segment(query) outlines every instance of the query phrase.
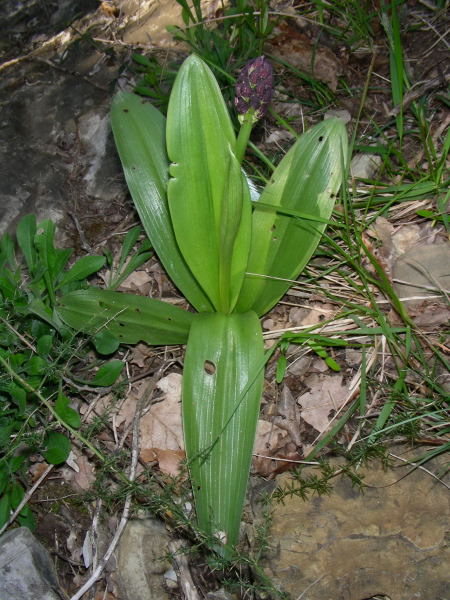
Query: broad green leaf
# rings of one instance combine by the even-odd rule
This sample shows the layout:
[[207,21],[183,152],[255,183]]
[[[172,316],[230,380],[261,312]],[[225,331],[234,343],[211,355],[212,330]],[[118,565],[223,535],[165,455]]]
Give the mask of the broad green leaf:
[[59,391],[54,408],[56,413],[61,420],[65,423],[74,428],[79,428],[81,425],[81,421],[79,413],[70,406],[70,400]]
[[120,93],[115,96],[111,110],[111,120],[115,141],[129,189],[143,226],[154,248],[171,279],[193,306],[200,311],[211,310],[212,306],[184,261],[175,238],[168,208],[166,192],[168,176],[168,163],[165,140],[165,118],[156,108],[136,95],[128,93]]
[[59,288],[72,282],[82,280],[88,277],[102,268],[105,263],[106,259],[104,256],[99,256],[85,256],[78,259],[75,263],[63,276],[59,282],[57,287]]
[[218,313],[202,314],[196,316],[191,328],[185,357],[183,383],[183,417],[186,451],[195,500],[198,524],[203,532],[230,546],[237,543],[259,411],[263,380],[264,353],[261,326],[255,313],[225,315]]
[[92,385],[98,386],[105,387],[112,385],[117,379],[123,368],[124,364],[121,360],[114,359],[102,365],[99,369],[90,383]]
[[92,334],[100,330],[108,332],[118,339],[120,343],[133,344],[141,341],[154,345],[185,344],[194,315],[168,303],[159,300],[106,290],[91,289],[74,291],[60,298],[56,307],[55,311],[66,324],[77,330]]
[[180,249],[192,272],[211,301],[216,310],[226,313],[233,309],[240,289],[247,261],[251,235],[250,222],[251,210],[249,190],[245,177],[233,152],[236,141],[230,118],[218,85],[211,71],[199,57],[191,55],[183,64],[178,73],[169,101],[167,121],[167,152],[171,161],[168,194],[169,207],[176,238]]
[[116,337],[109,332],[102,328],[94,337],[93,335],[92,341],[98,353],[105,355],[114,353],[118,349],[120,342]]
[[66,461],[70,453],[71,447],[71,442],[64,434],[57,432],[52,432],[48,434],[45,445],[46,449],[42,454],[45,460],[50,464],[60,464]]
[[46,358],[48,355],[53,345],[54,339],[52,335],[48,334],[43,334],[37,341],[36,348],[38,354],[42,357]]
[[[335,118],[320,123],[301,136],[279,164],[259,199],[264,206],[258,207],[258,202],[254,203],[252,230],[252,242],[246,277],[236,309],[240,311],[253,310],[261,315],[273,307],[290,286],[290,282],[280,281],[276,278],[292,280],[296,279],[315,251],[326,225],[324,221],[330,218],[343,175],[343,168],[347,153],[347,138],[343,122]],[[277,212],[277,207],[295,210],[310,215],[310,219],[295,218]],[[314,221],[315,216],[323,221]],[[267,205],[274,206],[272,211]]]
[[51,309],[43,303],[43,301],[38,298],[34,298],[28,305],[27,308],[28,312],[32,313],[38,316],[55,329],[60,333],[62,333],[62,330],[58,322],[55,320],[54,315]]
[[34,214],[24,215],[19,222],[16,229],[16,236],[18,244],[23,254],[30,273],[34,272],[36,253],[34,245],[34,239],[36,232],[36,218]]

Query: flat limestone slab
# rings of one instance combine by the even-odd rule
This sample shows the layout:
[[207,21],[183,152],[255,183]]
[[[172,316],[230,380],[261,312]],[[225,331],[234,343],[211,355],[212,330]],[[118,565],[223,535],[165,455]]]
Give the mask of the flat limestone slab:
[[[371,464],[365,471],[365,481],[370,487],[364,489],[364,494],[353,488],[349,479],[341,477],[336,483],[330,496],[314,497],[306,502],[298,497],[286,498],[284,504],[276,504],[273,516],[272,541],[277,550],[267,570],[269,575],[295,599],[310,600],[362,600],[377,595],[386,595],[392,600],[450,600],[450,549],[448,545],[450,522],[449,490],[444,485],[422,470],[417,469],[401,480],[410,467],[384,470],[379,466]],[[292,480],[289,474],[279,477],[278,484],[283,485]]]

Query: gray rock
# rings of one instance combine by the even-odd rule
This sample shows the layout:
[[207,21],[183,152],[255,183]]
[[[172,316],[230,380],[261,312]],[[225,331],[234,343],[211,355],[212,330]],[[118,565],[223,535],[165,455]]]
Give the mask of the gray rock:
[[167,547],[170,540],[170,536],[163,525],[154,519],[135,519],[128,523],[120,540],[118,550],[118,568],[116,574],[119,588],[125,600],[169,600],[171,596],[164,585],[164,575],[172,565],[164,558],[168,551]]
[[408,301],[408,298],[434,296],[439,295],[442,290],[448,291],[450,287],[450,243],[445,243],[428,245],[423,244],[410,248],[398,258],[394,266],[393,275],[395,280],[394,285],[400,299]]
[[[448,541],[450,513],[448,488],[428,474],[418,469],[414,470],[405,477],[411,466],[384,471],[380,466],[371,464],[364,472],[367,486],[363,494],[353,487],[348,478],[342,478],[336,484],[330,496],[312,497],[308,502],[294,496],[275,506],[273,514],[272,541],[277,550],[267,569],[268,574],[294,598],[309,600],[359,600],[377,595],[384,595],[396,600],[448,600],[450,552]],[[290,476],[282,476],[277,483],[290,483]],[[403,453],[403,457],[409,458],[413,456]],[[428,462],[427,468],[434,469]]]
[[350,171],[352,176],[357,179],[372,179],[377,172],[382,162],[381,156],[374,154],[369,154],[366,153],[362,154],[356,154],[351,161]]
[[346,124],[350,123],[352,119],[351,115],[349,111],[345,109],[332,109],[328,111],[327,111],[324,116],[324,120],[335,117],[339,118]]
[[30,530],[24,527],[20,527],[9,531],[0,538],[0,600],[61,600],[64,596],[60,590],[53,564],[45,548],[35,539]]
[[87,66],[95,61],[95,51],[85,46],[75,44],[67,50],[63,61],[56,56],[54,70],[49,62],[27,62],[5,71],[0,81],[0,103],[2,110],[0,121],[0,136],[3,141],[0,148],[0,234],[12,229],[22,215],[34,212],[40,221],[50,213],[58,215],[72,211],[84,214],[92,210],[102,213],[102,208],[118,197],[124,197],[126,189],[122,181],[121,168],[115,149],[109,122],[109,112],[112,96],[108,87],[117,74],[119,62],[106,66],[93,75]]

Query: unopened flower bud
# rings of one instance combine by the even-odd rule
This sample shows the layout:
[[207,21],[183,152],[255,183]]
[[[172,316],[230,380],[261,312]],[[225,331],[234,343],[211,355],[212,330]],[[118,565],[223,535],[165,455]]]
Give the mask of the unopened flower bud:
[[265,115],[272,96],[273,80],[273,72],[271,64],[263,55],[246,63],[239,75],[236,87],[235,106],[239,116],[239,120],[242,122],[245,116],[249,111],[253,111],[253,120],[256,121]]

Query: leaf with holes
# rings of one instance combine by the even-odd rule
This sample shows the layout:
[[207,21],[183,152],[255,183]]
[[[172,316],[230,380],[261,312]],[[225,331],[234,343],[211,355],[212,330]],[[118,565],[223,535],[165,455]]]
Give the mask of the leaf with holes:
[[218,551],[227,554],[227,548],[237,543],[259,412],[264,372],[264,356],[261,326],[255,313],[225,315],[217,313],[197,315],[193,322],[188,341],[184,366],[182,407],[186,452],[195,500],[199,528],[226,546],[217,545]]
[[117,338],[121,343],[132,344],[142,341],[154,345],[165,345],[186,343],[189,331],[194,315],[168,303],[155,299],[106,290],[90,289],[74,291],[60,298],[55,309],[60,318],[69,326],[80,331],[92,334],[101,331],[105,331]]

